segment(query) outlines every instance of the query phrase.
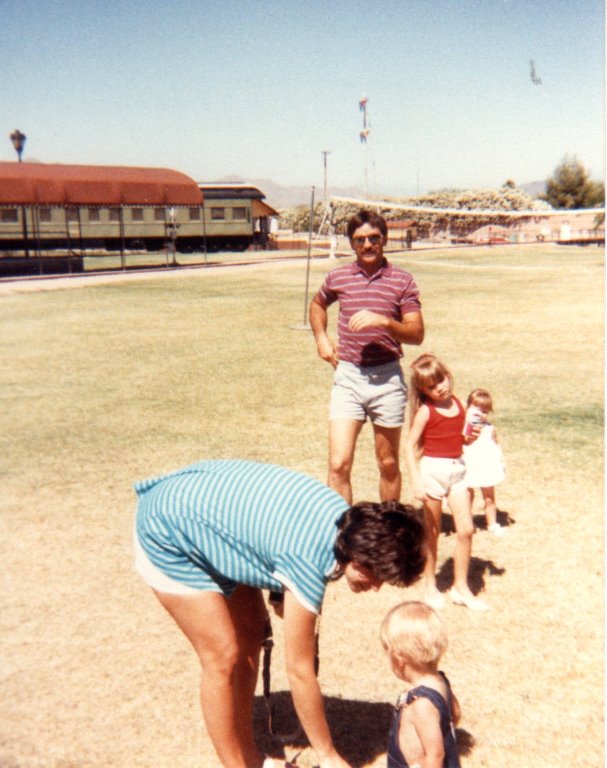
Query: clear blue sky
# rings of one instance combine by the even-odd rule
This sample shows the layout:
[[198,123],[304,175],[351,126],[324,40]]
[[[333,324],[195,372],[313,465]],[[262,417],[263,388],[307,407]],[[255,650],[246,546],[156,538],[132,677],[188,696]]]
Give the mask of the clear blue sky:
[[[323,185],[322,150],[328,150],[328,185],[364,185],[366,167],[369,192],[411,193],[446,187],[498,187],[509,177],[519,183],[546,179],[566,154],[578,156],[595,178],[603,179],[605,163],[604,3],[598,0],[287,0],[0,0],[0,134],[0,160],[16,159],[8,134],[17,127],[28,136],[23,158],[45,162],[156,166],[178,169],[201,181],[236,175],[244,179],[266,177],[284,185]],[[371,132],[367,148],[358,141],[363,119],[357,101],[366,94]],[[534,86],[530,76],[530,58],[542,83]]]

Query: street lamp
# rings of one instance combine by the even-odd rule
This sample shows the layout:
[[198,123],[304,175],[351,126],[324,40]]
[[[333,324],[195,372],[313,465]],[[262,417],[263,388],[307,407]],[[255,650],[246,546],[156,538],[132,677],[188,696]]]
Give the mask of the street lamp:
[[26,139],[26,135],[22,133],[17,129],[16,129],[10,134],[10,138],[17,153],[19,162],[22,162],[22,158],[21,158]]
[[[16,128],[10,135],[10,138],[17,153],[19,163],[23,162],[22,161],[21,157],[26,139],[26,135],[22,133]],[[28,238],[26,215],[26,207],[22,206],[22,221],[24,252],[27,259],[29,257]]]

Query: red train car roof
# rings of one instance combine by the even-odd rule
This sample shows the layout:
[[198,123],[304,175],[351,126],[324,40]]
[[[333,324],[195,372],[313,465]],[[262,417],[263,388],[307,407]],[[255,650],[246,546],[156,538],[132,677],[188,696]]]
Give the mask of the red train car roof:
[[0,205],[87,205],[94,206],[149,205],[169,206],[178,205],[202,205],[202,194],[196,182],[185,174],[168,169],[109,166],[91,166],[33,163],[0,162]]

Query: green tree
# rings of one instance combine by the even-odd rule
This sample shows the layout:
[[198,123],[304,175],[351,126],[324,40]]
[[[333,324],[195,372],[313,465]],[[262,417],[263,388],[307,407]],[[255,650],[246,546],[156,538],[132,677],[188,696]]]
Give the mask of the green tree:
[[585,167],[574,157],[565,156],[562,162],[555,170],[552,176],[546,182],[546,192],[539,197],[548,202],[553,208],[562,209],[573,209],[597,207],[604,204],[605,194],[604,184],[591,180]]

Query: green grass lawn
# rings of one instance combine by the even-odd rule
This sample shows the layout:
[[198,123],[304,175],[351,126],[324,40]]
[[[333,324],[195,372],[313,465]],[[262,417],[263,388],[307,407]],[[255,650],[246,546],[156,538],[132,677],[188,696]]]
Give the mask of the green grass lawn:
[[[285,464],[325,480],[327,415],[332,369],[317,358],[311,332],[296,329],[303,317],[306,265],[303,261],[234,269],[206,270],[69,289],[0,295],[3,324],[2,413],[3,700],[0,706],[1,766],[214,768],[214,757],[199,716],[194,654],[131,569],[130,536],[134,506],[132,482],[206,457],[235,456]],[[451,367],[460,399],[478,385],[493,392],[494,420],[507,460],[507,479],[496,493],[507,535],[499,541],[480,529],[475,538],[472,581],[494,609],[483,617],[449,605],[444,611],[451,642],[444,664],[462,705],[463,767],[584,768],[603,765],[603,255],[601,249],[534,245],[409,252],[391,255],[392,261],[413,271],[421,290],[427,333],[423,347],[405,349],[405,367],[421,351],[433,351]],[[353,765],[384,766],[384,729],[376,708],[395,699],[399,689],[378,644],[378,624],[392,603],[417,591],[387,588],[374,595],[352,595],[340,582],[328,590],[321,628],[321,679],[338,745]],[[376,498],[377,478],[368,426],[363,430],[353,473],[355,498]],[[453,536],[442,535],[439,544],[440,579],[447,585],[452,569]],[[344,260],[313,259],[310,266],[310,299],[328,270]],[[272,686],[286,691],[278,626]],[[305,750],[299,764],[313,765]],[[407,480],[402,500],[411,500]]]

